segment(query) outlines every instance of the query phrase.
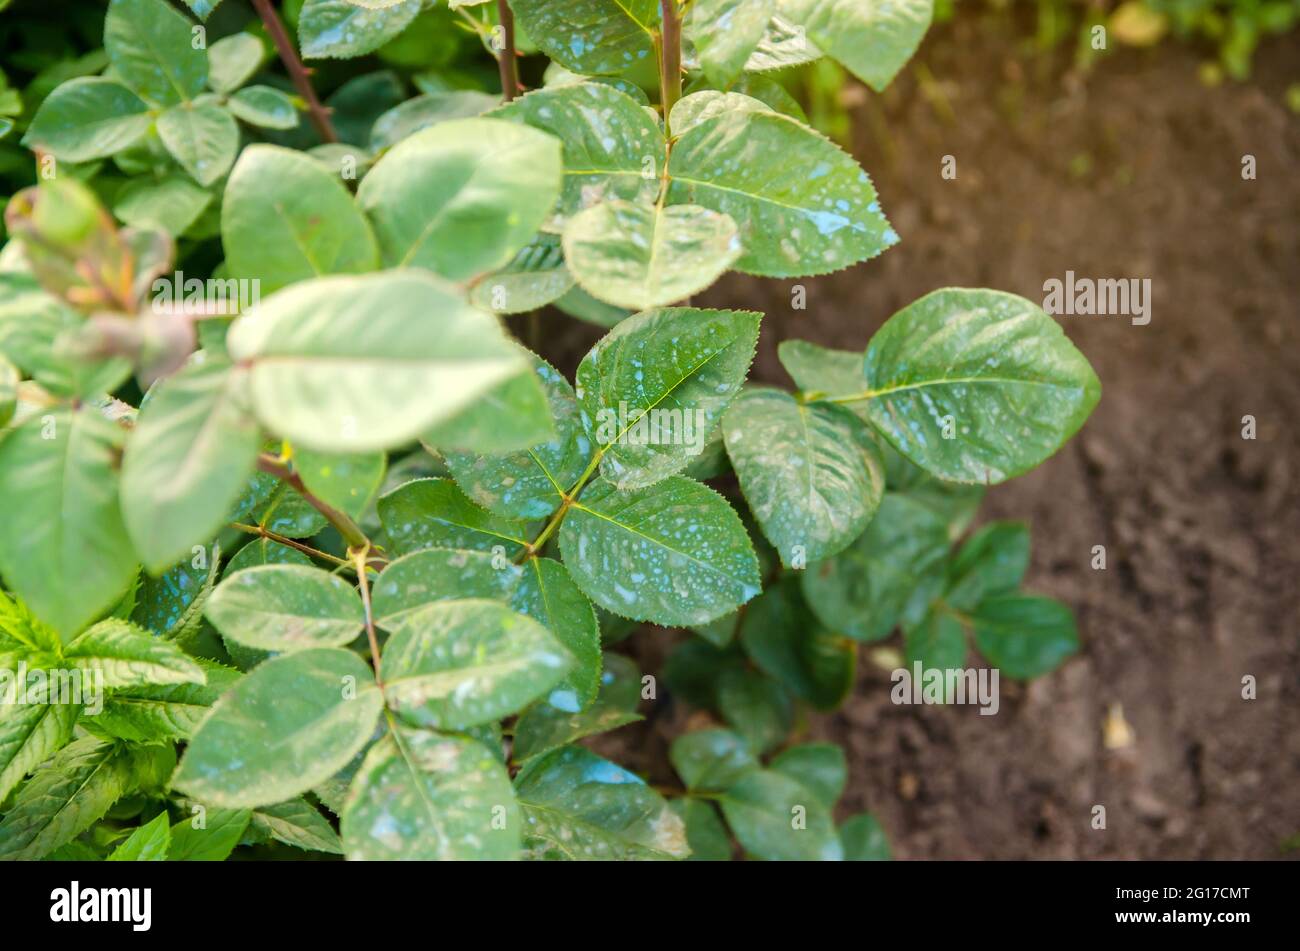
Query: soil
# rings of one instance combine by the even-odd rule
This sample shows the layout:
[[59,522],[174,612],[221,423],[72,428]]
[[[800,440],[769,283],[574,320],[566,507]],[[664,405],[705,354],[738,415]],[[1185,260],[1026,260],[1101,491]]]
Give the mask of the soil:
[[[1026,47],[1026,31],[1007,21],[966,16],[931,32],[917,58],[934,78],[924,87],[909,69],[883,97],[851,88],[855,154],[870,172],[902,243],[873,262],[807,281],[807,310],[790,310],[792,282],[731,276],[695,301],[700,305],[752,307],[768,314],[754,377],[789,385],[774,352],[786,336],[857,350],[893,311],[938,286],[988,286],[1041,300],[1049,277],[1151,278],[1152,320],[1140,327],[1125,317],[1061,317],[1065,330],[1095,366],[1104,386],[1102,402],[1080,435],[1037,471],[989,491],[981,518],[1025,518],[1035,539],[1028,587],[1064,600],[1077,611],[1083,646],[1061,669],[1026,686],[1003,681],[1001,711],[987,718],[976,707],[896,706],[889,701],[889,675],[863,648],[857,689],[838,714],[809,717],[803,737],[838,741],[847,749],[851,776],[839,816],[869,810],[881,820],[897,858],[1278,858],[1300,830],[1300,488],[1296,419],[1300,417],[1300,178],[1300,118],[1286,110],[1283,94],[1300,61],[1300,33],[1264,45],[1250,82],[1206,89],[1195,73],[1207,52],[1169,41],[1151,52],[1118,51],[1085,76]],[[692,714],[670,701],[646,722],[610,736],[622,760],[659,782],[673,783],[665,746]],[[647,670],[660,664],[673,635],[645,629],[630,644]],[[599,332],[557,329],[544,350],[580,355]],[[1128,728],[1127,746],[1107,747],[1102,726],[1109,716],[1114,736]],[[1091,568],[1094,545],[1106,546],[1107,569]],[[1257,179],[1242,180],[1244,155],[1256,157]],[[943,156],[956,158],[956,179],[941,177]],[[1255,678],[1258,699],[1243,699],[1243,676]],[[1242,439],[1244,415],[1256,419],[1256,439]],[[1096,804],[1106,807],[1106,829],[1091,827]]]

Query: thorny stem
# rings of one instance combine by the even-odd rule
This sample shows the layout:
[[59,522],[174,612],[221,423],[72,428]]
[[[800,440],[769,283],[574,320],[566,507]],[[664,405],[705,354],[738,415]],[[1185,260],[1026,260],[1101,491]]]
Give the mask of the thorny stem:
[[377,685],[382,689],[383,683],[380,672],[381,657],[374,623],[368,578],[366,570],[369,551],[369,542],[349,549],[349,554],[353,561],[358,578],[358,586],[363,604],[365,625]]
[[263,526],[232,522],[231,527],[243,532],[265,538],[301,552],[306,555],[328,561],[338,566],[347,567],[353,567],[351,562],[324,551],[312,547],[296,540],[267,529]]
[[666,137],[671,138],[669,118],[672,108],[682,96],[681,49],[681,20],[677,0],[660,0],[662,15],[662,38],[660,42],[660,63],[661,99]]
[[309,117],[324,142],[337,143],[339,139],[329,117],[329,111],[320,101],[310,81],[310,72],[298,55],[280,17],[272,6],[269,0],[251,0],[276,47],[280,58],[300,95],[307,105]]
[[371,546],[368,537],[351,517],[320,499],[309,491],[299,475],[274,456],[263,454],[258,458],[258,467],[260,471],[274,476],[291,485],[296,491],[337,529],[350,549],[363,547],[368,552]]
[[508,102],[519,96],[520,92],[516,61],[515,34],[513,14],[507,0],[497,0],[497,7],[502,33],[502,49],[495,51],[501,79],[503,101]]

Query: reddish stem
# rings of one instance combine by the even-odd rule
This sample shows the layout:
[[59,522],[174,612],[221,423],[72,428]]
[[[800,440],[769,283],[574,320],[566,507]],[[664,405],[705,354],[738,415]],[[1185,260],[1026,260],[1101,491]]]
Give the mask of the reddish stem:
[[309,79],[310,71],[304,64],[295,49],[282,21],[269,0],[251,0],[276,47],[280,58],[300,95],[307,104],[309,117],[323,141],[329,143],[337,143],[339,139],[329,117],[329,110],[321,103]]
[[509,102],[521,94],[517,71],[514,20],[512,11],[507,0],[497,0],[498,15],[503,32],[503,45],[501,50],[497,51],[497,57],[501,81],[503,100]]

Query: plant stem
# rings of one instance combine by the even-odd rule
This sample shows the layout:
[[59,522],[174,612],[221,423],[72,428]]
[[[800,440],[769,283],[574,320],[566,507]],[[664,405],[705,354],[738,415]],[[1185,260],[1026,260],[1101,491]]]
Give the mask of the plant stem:
[[567,492],[563,493],[561,506],[551,517],[538,535],[525,548],[523,552],[515,561],[520,564],[537,555],[546,541],[557,528],[573,505],[577,495],[595,472],[604,453],[605,449],[598,449],[584,472]]
[[497,8],[502,32],[502,48],[496,52],[501,81],[503,100],[509,102],[518,96],[520,92],[516,61],[515,34],[513,14],[507,0],[497,0]]
[[681,53],[681,21],[677,0],[660,0],[662,16],[662,35],[660,57],[661,100],[666,137],[671,138],[669,116],[673,107],[682,96]]
[[268,0],[252,0],[252,3],[264,24],[276,47],[280,58],[300,95],[307,105],[309,117],[323,141],[329,143],[337,143],[339,139],[329,117],[329,111],[320,101],[309,79],[310,72],[297,53],[281,19]]
[[306,488],[299,475],[275,457],[264,454],[258,458],[258,467],[260,471],[274,476],[291,485],[296,491],[337,529],[350,549],[359,548],[370,549],[370,541],[363,531],[349,515],[335,508],[317,497]]
[[260,525],[252,525],[235,522],[230,526],[243,532],[265,538],[294,549],[306,555],[328,561],[342,567],[352,567],[352,563],[327,552],[316,549],[299,541],[269,530]]
[[377,685],[383,690],[383,683],[380,672],[381,657],[374,623],[367,571],[366,572],[369,550],[369,543],[348,549],[358,576],[358,586],[363,604],[365,625]]
[[809,402],[819,401],[831,403],[842,404],[869,400],[881,395],[882,391],[876,390],[865,390],[860,392],[833,397],[817,394],[809,394],[804,398]]

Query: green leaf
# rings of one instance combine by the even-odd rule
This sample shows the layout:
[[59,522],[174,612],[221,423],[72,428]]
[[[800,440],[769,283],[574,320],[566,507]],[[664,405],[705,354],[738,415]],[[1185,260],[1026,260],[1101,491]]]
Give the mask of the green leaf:
[[238,151],[239,133],[237,124],[227,111],[214,103],[187,103],[172,106],[157,118],[157,132],[168,151],[187,172],[201,185],[210,185],[229,172]]
[[204,50],[193,46],[191,21],[163,0],[111,0],[104,24],[104,45],[110,64],[118,77],[146,100],[165,106],[192,99],[202,91],[208,77],[208,58]]
[[744,253],[734,265],[741,271],[762,276],[787,277],[828,273],[867,260],[899,240],[881,211],[871,181],[853,158],[817,132],[763,105],[759,108],[727,111],[691,127],[673,146],[669,167],[669,203],[694,203],[729,215],[737,223]]
[[727,406],[739,391],[755,351],[761,316],[755,312],[682,308],[663,308],[642,313],[622,322],[590,351],[577,370],[577,394],[585,426],[602,452],[601,474],[622,489],[647,487],[684,468],[699,452]]
[[619,615],[671,627],[701,624],[735,609],[759,593],[761,581],[757,559],[740,519],[723,498],[708,487],[681,476],[673,476],[652,488],[621,491],[602,479],[588,488],[574,505],[560,529],[560,544],[566,566],[579,588],[600,606]]
[[856,644],[839,635],[829,632],[819,624],[800,595],[796,578],[787,578],[767,589],[749,605],[742,622],[740,638],[746,652],[759,668],[795,694],[823,710],[835,709],[852,689],[856,667]]
[[732,856],[732,842],[724,824],[712,803],[682,797],[669,801],[669,808],[684,822],[690,854],[688,859],[692,861],[729,861]]
[[341,649],[316,648],[266,660],[236,684],[213,707],[192,738],[173,780],[174,787],[201,801],[228,808],[265,806],[291,799],[334,775],[356,755],[371,737],[384,702],[369,668],[355,655]]
[[728,216],[695,205],[651,206],[616,199],[587,208],[570,219],[564,231],[564,249],[567,266],[579,285],[598,298],[617,305],[639,310],[683,300],[711,285],[742,254],[735,222]]
[[562,227],[563,221],[584,208],[616,198],[653,203],[658,193],[665,159],[665,140],[654,116],[630,96],[604,83],[580,83],[541,89],[521,97],[491,112],[492,117],[515,120],[551,134],[561,141],[563,152],[563,185],[555,227]]
[[227,182],[223,204],[221,229],[228,271],[232,278],[261,280],[260,292],[263,297],[287,285],[321,275],[366,272],[379,267],[378,251],[371,228],[342,181],[312,158],[289,149],[262,144],[245,147]]
[[82,77],[60,84],[41,104],[22,141],[28,148],[46,151],[67,162],[85,162],[115,154],[137,143],[148,131],[153,121],[147,104],[127,88],[116,81],[100,77]]
[[206,676],[206,684],[143,685],[114,690],[105,700],[103,710],[97,715],[89,717],[82,722],[95,733],[137,743],[153,743],[189,739],[214,702],[240,679],[240,672],[209,662],[199,662]]
[[343,844],[349,860],[503,860],[517,858],[522,833],[522,820],[505,766],[482,743],[469,739],[398,727],[371,749],[351,787],[341,817]]
[[978,650],[1007,676],[1018,679],[1029,679],[1051,672],[1079,649],[1079,640],[1074,614],[1067,605],[1047,597],[1020,595],[1003,595],[984,599],[970,616]]
[[230,517],[231,522],[253,521],[272,532],[295,539],[313,537],[328,525],[326,519],[292,487],[275,476],[258,471],[254,473]]
[[554,207],[561,186],[561,149],[557,139],[530,128],[499,119],[469,118],[444,122],[406,138],[380,159],[358,188],[358,202],[372,220],[386,267],[422,267],[454,281],[502,268],[530,240]]
[[728,729],[704,729],[683,734],[674,739],[670,748],[670,758],[674,768],[690,791],[720,792],[735,784],[744,775],[760,766],[744,738]]
[[114,604],[135,578],[139,566],[122,522],[118,496],[117,462],[123,437],[122,430],[87,405],[75,410],[56,410],[32,418],[0,440],[0,498],[5,499],[6,513],[0,520],[0,574],[39,618],[51,624],[66,640]]
[[697,0],[690,9],[686,25],[688,35],[692,38],[703,69],[711,83],[725,87],[739,75],[753,51],[763,37],[767,26],[777,6],[777,0]]
[[481,278],[470,288],[470,300],[474,305],[497,314],[517,314],[535,310],[555,301],[573,288],[574,279],[564,262],[560,237],[540,231],[505,267]]
[[362,602],[352,585],[338,576],[317,568],[294,565],[275,564],[249,568],[232,575],[217,586],[205,608],[205,615],[224,637],[250,647],[269,651],[286,652],[319,647],[340,647],[349,643],[361,633],[365,620]]
[[777,755],[770,763],[770,769],[789,777],[805,787],[816,796],[819,803],[829,813],[844,791],[849,774],[844,749],[834,743],[810,743],[789,747]]
[[[848,396],[862,391],[865,385],[862,354],[856,352],[831,349],[804,340],[785,340],[778,344],[778,359],[803,394],[819,394],[827,397]],[[865,420],[869,417],[863,402],[849,402],[844,406]]]
[[23,778],[52,756],[71,739],[74,726],[81,711],[80,704],[6,704],[0,707],[0,804]]
[[816,616],[831,630],[859,640],[875,640],[887,636],[900,619],[911,594],[925,575],[935,569],[947,553],[948,538],[945,521],[930,509],[907,497],[888,491],[867,530],[845,550],[830,559],[810,567],[801,576],[803,594]]
[[531,762],[516,778],[516,792],[526,824],[524,844],[531,858],[579,860],[635,860],[684,858],[688,852],[684,826],[660,795],[633,774],[581,747],[570,745]]
[[793,710],[789,695],[778,682],[754,670],[732,667],[722,671],[715,686],[718,709],[729,726],[742,736],[755,753],[766,753],[784,742],[793,724]]
[[743,94],[705,89],[684,97],[673,107],[670,118],[674,137],[679,138],[695,127],[727,114],[737,112],[774,112],[765,102]]
[[413,269],[358,277],[326,277],[286,288],[234,322],[226,341],[233,361],[250,363],[249,392],[254,409],[267,428],[298,445],[333,452],[369,452],[402,444],[455,413],[527,365],[522,350],[509,341],[495,319],[464,304],[451,287]]
[[251,33],[244,32],[223,37],[212,43],[208,49],[209,70],[208,81],[210,88],[219,93],[229,94],[245,84],[258,71],[266,56],[266,49],[260,39]]
[[754,51],[745,64],[745,70],[755,72],[772,71],[812,62],[822,57],[822,52],[808,39],[806,30],[778,14],[773,17]]
[[415,19],[421,8],[421,0],[406,0],[380,8],[342,0],[305,0],[298,17],[299,43],[304,59],[325,58],[354,58],[373,52],[400,34]]
[[443,454],[457,484],[472,501],[492,512],[506,517],[529,519],[546,518],[562,504],[562,495],[573,487],[586,469],[593,453],[593,446],[582,425],[573,389],[560,373],[540,358],[532,358],[533,369],[546,398],[549,420],[553,425],[554,438],[523,451],[496,455],[450,452]]
[[514,453],[553,438],[555,431],[544,387],[538,382],[536,366],[538,358],[525,350],[524,355],[529,364],[510,377],[492,387],[486,394],[451,418],[433,427],[423,435],[423,442],[443,450],[474,450],[475,454]]
[[842,861],[843,850],[828,810],[810,789],[775,770],[757,770],[747,774],[721,796],[720,804],[730,827],[745,850],[757,858],[774,861]]
[[228,858],[243,837],[251,818],[251,812],[247,809],[205,808],[201,825],[197,816],[177,822],[171,829],[171,841],[167,857],[167,861],[222,861]]
[[386,468],[386,457],[384,453],[325,453],[295,448],[292,460],[294,468],[307,488],[313,495],[354,518],[359,519],[382,484]]
[[206,20],[219,4],[222,0],[185,0],[186,5],[202,20]]
[[238,571],[259,565],[270,564],[292,564],[310,566],[315,564],[306,554],[265,537],[254,537],[236,552],[227,564],[224,574],[228,577]]
[[113,214],[127,224],[136,228],[164,231],[175,238],[187,231],[211,204],[213,196],[187,176],[176,174],[157,181],[142,178],[129,181],[118,192],[113,205]]
[[496,106],[498,98],[476,90],[448,90],[423,94],[406,101],[382,114],[375,122],[370,134],[369,143],[372,151],[379,152],[391,148],[409,136],[425,128],[450,120],[477,116]]
[[57,657],[62,652],[62,642],[57,632],[48,625],[36,618],[20,600],[12,599],[0,589],[0,663],[15,666],[20,660],[29,659],[34,655],[48,654]]
[[343,854],[343,848],[338,836],[329,822],[317,809],[301,797],[281,803],[258,808],[252,812],[251,821],[252,827],[269,835],[278,841],[299,849],[337,854]]
[[795,24],[803,27],[811,41],[879,93],[889,84],[916,50],[932,19],[934,0],[776,0],[779,12]]
[[970,610],[986,597],[1013,593],[1021,584],[1029,566],[1030,542],[1028,527],[1024,523],[1003,521],[988,523],[970,537],[949,565],[947,587],[943,600],[958,610]]
[[501,556],[475,551],[434,548],[411,553],[389,563],[372,587],[372,607],[375,623],[389,630],[397,629],[406,615],[436,602],[466,598],[487,599],[510,603],[523,577],[523,570]]
[[575,72],[585,74],[619,74],[642,62],[653,62],[660,17],[657,0],[571,0],[561,6],[546,0],[513,0],[511,6],[523,30],[549,57]]
[[593,607],[576,585],[564,565],[549,558],[532,557],[525,566],[522,579],[511,600],[513,609],[542,623],[573,656],[575,663],[561,684],[551,695],[550,703],[570,713],[587,706],[595,699],[601,680],[601,648],[600,631]]
[[903,455],[935,476],[951,481],[995,484],[1032,469],[1051,455],[1081,427],[1100,398],[1100,384],[1090,365],[1053,319],[1029,300],[997,291],[949,288],[930,293],[892,316],[873,337],[866,351],[865,368],[870,420]]
[[886,485],[883,461],[865,425],[845,409],[833,405],[801,403],[780,390],[756,389],[743,392],[728,409],[722,425],[728,453],[752,512],[786,566],[803,567],[839,553],[864,531],[879,505]]
[[253,85],[235,92],[229,99],[228,108],[235,117],[257,127],[284,130],[296,128],[299,123],[299,114],[292,98],[275,88],[263,85]]
[[129,622],[111,618],[95,624],[68,644],[64,651],[64,663],[89,675],[93,674],[95,681],[110,689],[143,685],[204,684],[206,679],[203,669],[173,643],[159,638]]
[[61,750],[23,786],[0,825],[0,860],[27,860],[38,859],[69,842],[103,816],[113,804],[133,787],[130,758],[120,746],[89,737],[73,741]]
[[158,384],[141,410],[122,462],[122,514],[133,543],[148,570],[157,573],[191,554],[192,546],[205,544],[222,526],[254,469],[261,441],[258,427],[243,405],[244,373],[233,369],[226,358],[200,351],[183,369]]
[[875,818],[869,814],[860,814],[847,820],[841,825],[839,833],[846,861],[888,861],[891,857],[889,846],[883,829]]
[[17,390],[21,377],[16,367],[0,354],[0,428],[6,427],[14,416],[17,406]]
[[391,553],[401,555],[427,548],[457,548],[489,552],[499,545],[508,558],[522,550],[527,527],[524,521],[496,516],[473,504],[450,479],[419,479],[403,484],[378,500],[378,513],[388,538]]
[[593,297],[575,284],[564,294],[555,300],[554,305],[562,312],[590,324],[608,329],[612,329],[632,314],[627,309],[615,307]]
[[[84,319],[82,315],[45,290],[31,274],[18,272],[0,273],[0,352],[43,387],[58,395],[86,395],[102,393],[104,386],[100,378],[107,368],[117,381],[121,363],[116,360],[85,363],[69,361],[62,348],[64,335],[81,327]],[[20,245],[10,243],[9,248],[18,249]]]
[[521,763],[586,737],[610,731],[644,718],[637,712],[641,687],[640,672],[634,662],[620,655],[607,654],[603,672],[598,663],[596,668],[600,675],[600,695],[587,709],[579,710],[573,689],[558,688],[547,697],[527,709],[516,721],[512,754],[515,761]]
[[544,626],[494,601],[467,599],[430,604],[405,613],[389,624],[391,635],[382,655],[382,681],[389,706],[412,725],[457,730],[496,720],[515,712],[554,687],[567,672],[573,660],[555,638]]
[[964,668],[967,652],[966,635],[960,620],[941,606],[935,606],[917,625],[905,627],[904,638],[906,662],[910,673],[914,664],[920,662],[923,672],[932,669],[941,671]]
[[107,856],[107,861],[163,861],[167,858],[171,839],[168,815],[165,811],[158,814],[153,820],[139,827]]

